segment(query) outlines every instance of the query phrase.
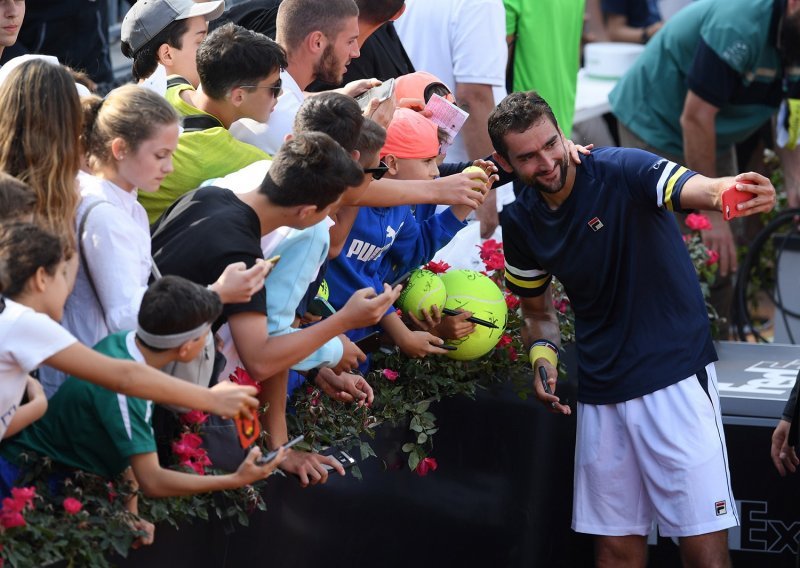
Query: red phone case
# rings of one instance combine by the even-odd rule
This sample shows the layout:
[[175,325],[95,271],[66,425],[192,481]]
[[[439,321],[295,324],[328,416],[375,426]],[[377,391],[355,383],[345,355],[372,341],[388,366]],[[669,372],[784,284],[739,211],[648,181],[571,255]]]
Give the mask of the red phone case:
[[743,214],[737,207],[738,204],[749,200],[755,197],[755,194],[747,191],[738,191],[734,185],[721,193],[723,219],[728,221]]

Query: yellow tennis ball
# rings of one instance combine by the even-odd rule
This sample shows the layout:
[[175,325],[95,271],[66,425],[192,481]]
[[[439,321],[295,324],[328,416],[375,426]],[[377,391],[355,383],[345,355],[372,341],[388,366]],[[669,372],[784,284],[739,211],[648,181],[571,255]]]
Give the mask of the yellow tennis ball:
[[[469,166],[462,171],[462,173],[480,172],[485,174],[485,172],[482,168],[472,165],[474,166]],[[475,181],[480,184],[471,188],[477,191],[481,191],[485,188],[485,184],[476,180]]]
[[474,360],[486,354],[492,350],[504,332],[507,322],[507,306],[502,292],[495,282],[488,277],[478,272],[470,270],[451,270],[439,276],[447,291],[446,308],[472,312],[474,317],[496,324],[497,329],[475,324],[475,329],[469,336],[456,340],[449,340],[445,343],[456,347],[456,351],[449,351],[446,356],[458,360]]
[[328,286],[327,281],[323,279],[320,285],[317,293],[317,297],[319,297],[325,300],[329,300],[329,290]]
[[431,307],[435,305],[440,308],[444,305],[446,298],[445,287],[438,275],[427,270],[419,269],[413,271],[397,302],[398,307],[406,313],[411,313],[419,319],[424,318],[420,310],[425,309],[430,313]]

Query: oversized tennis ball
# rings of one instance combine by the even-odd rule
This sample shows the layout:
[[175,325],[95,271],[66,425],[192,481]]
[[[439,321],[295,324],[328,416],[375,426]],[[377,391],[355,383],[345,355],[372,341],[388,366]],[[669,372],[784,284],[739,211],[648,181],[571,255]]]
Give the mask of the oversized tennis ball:
[[445,287],[438,275],[427,270],[419,269],[413,271],[397,302],[398,307],[406,313],[411,313],[419,319],[423,319],[422,308],[430,313],[431,307],[435,305],[440,308],[444,305],[446,298]]
[[321,298],[325,300],[329,300],[329,290],[328,286],[327,281],[323,279],[320,285],[316,296]]
[[[482,168],[472,165],[474,166],[469,166],[461,172],[464,173],[479,172],[485,174],[485,172]],[[485,188],[485,184],[476,180],[475,183],[480,184],[471,188],[477,191],[481,191]]]
[[496,329],[477,324],[472,334],[460,339],[445,342],[456,347],[456,351],[448,351],[447,356],[457,360],[474,360],[484,355],[493,349],[504,332],[507,322],[508,309],[502,291],[490,278],[478,272],[470,270],[451,270],[439,276],[447,291],[447,298],[444,307],[456,310],[472,312],[473,316],[497,325]]

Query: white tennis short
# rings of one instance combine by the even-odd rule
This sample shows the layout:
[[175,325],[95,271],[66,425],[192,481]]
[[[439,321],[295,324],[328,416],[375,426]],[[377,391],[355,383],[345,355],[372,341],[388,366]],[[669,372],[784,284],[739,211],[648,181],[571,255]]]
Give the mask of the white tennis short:
[[607,536],[648,535],[654,522],[658,523],[660,535],[670,537],[691,536],[713,532],[738,525],[739,521],[731,488],[726,448],[720,412],[716,373],[712,362],[701,372],[666,388],[627,402],[606,405],[578,404],[573,515],[572,529],[578,532]]

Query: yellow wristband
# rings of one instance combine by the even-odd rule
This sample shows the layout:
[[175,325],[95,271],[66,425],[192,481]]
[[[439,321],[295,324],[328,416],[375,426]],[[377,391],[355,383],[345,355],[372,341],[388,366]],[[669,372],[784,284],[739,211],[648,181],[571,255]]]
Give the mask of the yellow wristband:
[[549,362],[552,366],[557,367],[558,365],[558,348],[552,342],[545,340],[537,340],[532,346],[529,353],[530,364],[533,366],[535,361],[540,358],[543,358]]

